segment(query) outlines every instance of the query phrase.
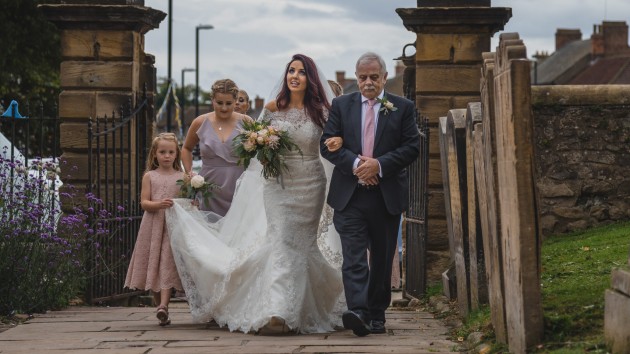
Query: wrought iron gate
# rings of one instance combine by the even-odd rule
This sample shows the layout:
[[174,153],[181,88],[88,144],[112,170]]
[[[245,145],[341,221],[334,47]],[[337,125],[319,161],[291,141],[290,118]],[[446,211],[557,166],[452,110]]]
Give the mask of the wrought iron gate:
[[[426,251],[428,208],[428,196],[429,133],[428,118],[417,114],[417,122],[420,138],[420,153],[418,159],[409,166],[409,208],[405,216],[405,241],[404,266],[404,293],[416,297],[420,297],[425,294],[427,282],[426,278],[427,268]],[[404,45],[402,56],[398,59],[402,60],[406,67],[403,76],[403,89],[405,97],[415,102],[416,98],[415,81],[416,74],[415,65],[415,54],[405,55],[406,48],[416,47],[416,42]]]
[[111,117],[97,118],[95,125],[90,118],[88,125],[88,202],[91,208],[93,217],[89,224],[93,229],[94,242],[89,243],[89,257],[88,271],[90,276],[86,295],[87,301],[93,304],[115,300],[142,293],[123,288],[129,262],[135,243],[143,212],[139,205],[142,175],[145,168],[147,156],[148,136],[151,120],[147,112],[148,102],[145,88],[141,97],[136,98],[137,106],[131,111],[132,102],[129,102],[126,114],[122,106],[118,113],[114,112]]
[[426,251],[428,204],[428,173],[429,151],[429,137],[428,118],[418,115],[418,126],[420,137],[420,153],[418,158],[413,164],[409,166],[409,180],[410,184],[409,195],[409,208],[405,216],[406,225],[405,282],[404,291],[413,297],[420,297],[425,294],[426,284]]

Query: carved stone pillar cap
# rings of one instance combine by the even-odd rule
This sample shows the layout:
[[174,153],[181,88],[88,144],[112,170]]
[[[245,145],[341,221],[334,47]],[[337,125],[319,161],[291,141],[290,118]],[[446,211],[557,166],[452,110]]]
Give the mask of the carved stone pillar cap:
[[512,8],[507,8],[475,6],[468,7],[433,7],[401,8],[395,9],[403,21],[403,25],[409,30],[415,33],[435,34],[446,33],[450,34],[455,33],[487,33],[491,35],[502,29],[512,15]]
[[43,4],[38,6],[50,21],[56,24],[59,29],[108,30],[130,30],[139,32],[143,34],[152,29],[159,27],[159,23],[166,17],[166,13],[149,7],[134,5],[111,5],[109,3],[141,3],[140,1],[123,0],[125,1],[111,1],[106,5],[100,4]]
[[144,0],[63,0],[63,4],[74,4],[107,5],[134,5],[143,6],[145,5]]
[[491,7],[491,0],[417,0],[417,7]]

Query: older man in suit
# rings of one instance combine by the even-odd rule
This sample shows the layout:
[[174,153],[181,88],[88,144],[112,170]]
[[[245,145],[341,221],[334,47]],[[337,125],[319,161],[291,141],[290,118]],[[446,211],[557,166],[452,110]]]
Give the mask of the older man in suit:
[[[385,63],[378,54],[367,52],[358,59],[355,73],[360,91],[335,98],[321,139],[321,154],[335,166],[327,201],[335,211],[333,221],[341,239],[343,258],[342,273],[348,309],[342,316],[344,328],[352,329],[355,335],[363,336],[373,333],[385,333],[385,311],[391,302],[391,283],[392,262],[396,249],[398,228],[401,214],[408,206],[408,176],[406,167],[416,159],[419,153],[419,140],[414,102],[384,91],[387,74]],[[369,265],[367,254],[370,249]],[[343,139],[330,139],[337,136]]]

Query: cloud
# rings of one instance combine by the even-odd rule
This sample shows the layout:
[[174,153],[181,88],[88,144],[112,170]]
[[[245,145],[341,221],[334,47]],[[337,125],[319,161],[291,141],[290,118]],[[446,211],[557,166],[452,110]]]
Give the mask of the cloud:
[[[285,66],[291,55],[299,52],[313,57],[329,79],[334,77],[337,70],[346,71],[346,76],[353,77],[355,59],[366,50],[376,51],[386,59],[390,75],[394,70],[395,63],[392,59],[401,56],[403,46],[416,40],[415,34],[405,29],[395,9],[415,7],[417,2],[413,0],[188,0],[173,2],[173,78],[179,82],[181,68],[195,66],[195,25],[211,24],[215,29],[200,31],[200,85],[207,89],[215,79],[229,77],[249,91],[251,97],[258,95],[265,97],[280,77]],[[529,57],[539,50],[553,52],[555,41],[554,36],[557,28],[580,28],[584,38],[590,38],[594,25],[606,20],[628,21],[630,14],[630,0],[492,0],[492,7],[511,7],[513,15],[502,32],[518,32],[526,44]],[[146,51],[155,55],[158,76],[167,76],[167,20],[157,29],[146,34]],[[168,0],[145,0],[146,5],[167,12]],[[499,36],[497,32],[492,40],[491,49],[496,48]],[[188,74],[185,82],[194,83],[194,75]]]
[[[214,30],[202,30],[199,35],[200,71],[200,86],[208,88],[215,79],[230,77],[250,92],[250,96],[265,96],[280,78],[287,62],[294,53],[303,53],[314,58],[328,78],[334,78],[335,71],[342,70],[352,75],[356,58],[365,51],[372,50],[381,53],[392,71],[394,63],[391,59],[400,55],[404,45],[415,40],[415,35],[404,28],[400,19],[394,11],[396,7],[415,6],[415,1],[392,1],[356,0],[333,1],[279,0],[268,1],[250,0],[220,0],[208,1],[191,0],[174,3],[173,30],[173,76],[176,81],[181,81],[178,74],[183,67],[194,67],[195,35],[195,26],[199,24],[210,24],[214,26]],[[147,52],[156,55],[156,64],[159,76],[165,76],[167,63],[166,41],[165,34],[167,24],[165,20],[159,30],[147,33]],[[147,0],[146,5],[162,9],[167,8],[167,1]],[[194,75],[186,76],[186,82],[194,83]]]

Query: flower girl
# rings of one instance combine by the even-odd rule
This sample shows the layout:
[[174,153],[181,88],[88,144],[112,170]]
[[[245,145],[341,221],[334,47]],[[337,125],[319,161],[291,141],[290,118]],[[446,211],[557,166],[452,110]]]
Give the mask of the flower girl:
[[177,181],[182,179],[184,175],[180,157],[181,153],[176,136],[172,133],[162,133],[153,139],[147,162],[146,171],[142,179],[141,194],[141,206],[145,212],[142,219],[133,253],[130,262],[124,286],[132,289],[153,290],[155,302],[159,304],[157,308],[157,316],[160,327],[170,324],[168,309],[172,287],[179,291],[183,289],[172,254],[170,240],[165,224],[165,210],[173,205],[173,198],[177,196],[180,190]]

